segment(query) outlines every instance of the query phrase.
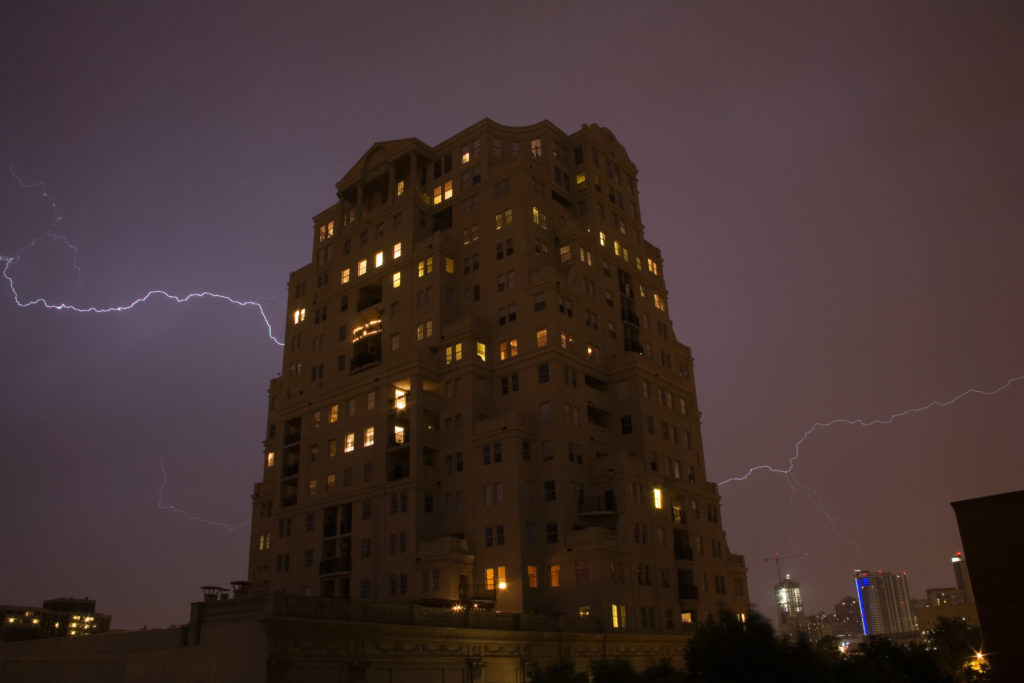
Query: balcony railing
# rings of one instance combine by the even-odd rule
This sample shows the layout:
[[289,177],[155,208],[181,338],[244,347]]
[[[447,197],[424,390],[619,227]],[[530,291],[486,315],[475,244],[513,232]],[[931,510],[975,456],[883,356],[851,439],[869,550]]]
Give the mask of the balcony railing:
[[614,496],[609,497],[605,496],[588,496],[579,498],[578,505],[578,512],[581,514],[600,514],[617,513],[616,502]]
[[346,572],[351,571],[351,558],[335,557],[323,559],[320,563],[320,575]]
[[697,587],[694,585],[679,584],[678,589],[678,596],[680,600],[695,600],[699,598],[699,593]]
[[675,559],[692,561],[694,558],[693,549],[689,546],[684,546],[678,545],[674,547]]

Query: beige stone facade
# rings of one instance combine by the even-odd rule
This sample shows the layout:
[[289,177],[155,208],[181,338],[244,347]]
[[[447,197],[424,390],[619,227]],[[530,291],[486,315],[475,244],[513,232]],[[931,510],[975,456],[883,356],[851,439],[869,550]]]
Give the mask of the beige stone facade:
[[254,491],[249,578],[252,591],[514,614],[551,616],[591,622],[603,633],[671,634],[723,607],[739,614],[748,611],[744,560],[727,549],[717,489],[706,477],[690,349],[676,340],[668,313],[665,267],[680,267],[643,238],[635,166],[609,130],[590,124],[569,135],[548,122],[513,129],[485,119],[433,148],[413,138],[375,144],[336,185],[338,201],[313,218],[311,263],[291,274],[282,374],[271,381],[263,476]]

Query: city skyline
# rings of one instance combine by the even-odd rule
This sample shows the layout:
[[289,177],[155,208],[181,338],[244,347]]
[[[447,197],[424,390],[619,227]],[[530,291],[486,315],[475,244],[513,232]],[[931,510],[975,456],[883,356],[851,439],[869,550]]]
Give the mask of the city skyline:
[[[330,187],[374,141],[413,134],[431,145],[484,116],[512,126],[548,119],[565,131],[593,122],[613,130],[638,166],[646,232],[664,254],[668,304],[678,338],[694,350],[709,479],[724,482],[762,464],[784,469],[808,429],[836,419],[875,421],[974,389],[992,392],[1023,373],[1020,254],[1021,99],[1020,9],[929,6],[844,8],[839,15],[806,6],[785,19],[782,10],[703,8],[618,17],[606,9],[567,8],[511,12],[469,10],[452,19],[482,60],[441,39],[437,48],[447,82],[426,84],[415,63],[422,10],[323,14],[346,24],[394,24],[400,51],[363,63],[376,44],[365,36],[333,43],[317,11],[259,9],[237,26],[227,10],[184,12],[180,19],[158,8],[123,10],[4,8],[3,37],[16,105],[1,114],[0,253],[9,257],[49,232],[64,235],[78,250],[46,238],[8,268],[23,296],[97,307],[119,306],[158,288],[178,295],[207,290],[265,306],[274,335],[284,332],[286,273],[305,262],[311,209],[331,202]],[[0,471],[5,520],[23,549],[0,567],[5,603],[30,604],[53,595],[91,596],[117,628],[183,622],[200,585],[244,578],[250,482],[257,479],[267,377],[276,372],[280,355],[257,311],[207,299],[182,306],[155,299],[131,312],[98,316],[15,306],[6,290],[1,305],[8,435]],[[977,395],[869,428],[840,424],[815,430],[802,444],[793,479],[763,471],[720,487],[731,551],[747,556],[751,601],[770,616],[775,572],[762,558],[807,553],[785,566],[800,582],[808,612],[827,609],[848,592],[849,574],[856,566],[909,571],[912,594],[949,583],[947,557],[961,546],[948,502],[1015,489],[1024,475],[1017,454],[1024,381],[992,396]],[[609,46],[619,31],[648,36],[646,50],[612,55]],[[436,98],[434,88],[479,83],[478,91]],[[28,63],[34,45],[53,41],[63,48]],[[156,24],[167,30],[144,49],[139,37]],[[562,46],[554,27],[574,26],[579,34]],[[177,43],[194,45],[182,64],[171,59]],[[502,28],[485,37],[477,29],[491,18]],[[524,48],[539,39],[549,45],[544,56]],[[424,114],[402,111],[410,102],[429,103]],[[233,529],[195,522],[177,510]]]

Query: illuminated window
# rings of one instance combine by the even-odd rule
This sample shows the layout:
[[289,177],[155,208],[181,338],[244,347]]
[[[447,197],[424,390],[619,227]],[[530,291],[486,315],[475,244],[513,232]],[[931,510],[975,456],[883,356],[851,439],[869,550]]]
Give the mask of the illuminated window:
[[269,468],[274,466],[275,454],[273,451],[266,453],[266,466]]
[[374,445],[374,427],[370,426],[372,427],[367,427],[364,431],[364,439],[363,443],[364,447],[369,447]]
[[533,565],[528,565],[527,568],[528,586],[532,588],[538,587],[538,580],[537,567]]
[[653,297],[655,306],[658,310],[664,311],[666,308],[665,298],[657,293],[653,293]]
[[433,265],[433,257],[428,257],[427,259],[419,261],[417,265],[417,271],[418,277],[422,277],[425,275],[432,273]]
[[584,186],[586,183],[586,172],[581,172],[576,174],[576,184],[579,186]]
[[495,590],[495,570],[492,568],[485,568],[485,584],[486,590]]
[[538,348],[546,346],[548,339],[547,328],[536,330],[536,342]]
[[653,488],[653,504],[655,509],[662,509],[663,505],[662,500],[662,490],[659,488]]
[[613,241],[613,250],[616,256],[619,256],[622,252],[621,246],[619,242],[617,240]]
[[358,261],[357,268],[357,275],[362,276],[367,272],[367,267],[368,263],[366,259],[363,259]]
[[393,258],[396,259],[400,258],[402,254],[402,242],[398,242],[393,245]]
[[317,479],[310,479],[308,482],[308,496],[315,496],[317,492]]
[[444,262],[445,266],[445,272],[448,274],[454,274],[454,259],[450,257],[446,257]]
[[335,457],[337,454],[337,439],[333,438],[328,440],[328,457],[331,458]]
[[432,320],[426,320],[428,321],[418,324],[416,328],[417,340],[419,341],[432,336]]
[[563,263],[568,263],[571,259],[571,245],[564,245],[559,248],[560,262]]
[[598,235],[599,243],[602,246],[606,246],[606,236],[604,232],[603,231],[599,231]]
[[686,624],[693,623],[693,611],[686,611],[681,613],[681,622]]
[[584,605],[579,607],[578,614],[580,618],[589,618],[591,615],[591,605]]
[[302,323],[305,319],[306,313],[306,308],[301,308],[295,310],[293,314],[293,320],[294,324]]
[[404,178],[403,180],[398,180],[396,186],[396,197],[400,197],[404,194],[405,184]]
[[476,342],[476,357],[482,361],[486,361],[486,344],[482,342]]
[[541,139],[532,139],[530,145],[531,154],[531,158],[539,158],[542,154],[542,146]]
[[445,352],[445,365],[453,363],[462,359],[462,343],[457,343],[457,344],[446,347]]
[[626,609],[624,605],[611,604],[612,629],[626,628]]
[[331,492],[335,488],[336,478],[336,474],[328,474],[326,481],[326,491]]
[[382,266],[384,262],[384,254],[382,250],[376,253],[374,258],[375,268],[378,268]]
[[399,288],[401,284],[401,271],[397,271],[392,274],[392,288]]
[[351,268],[346,268],[341,271],[341,280],[340,280],[342,284],[348,283],[350,281],[351,273]]
[[496,230],[499,230],[510,225],[512,221],[512,209],[508,208],[502,212],[497,213],[495,216],[495,226]]
[[436,205],[442,203],[443,189],[443,185],[436,185],[433,190],[433,204]]
[[518,356],[518,342],[516,338],[512,338],[506,342],[500,342],[499,347],[499,360],[506,360],[510,358]]
[[542,213],[536,206],[532,207],[532,221],[543,229],[547,229],[546,214]]
[[470,151],[470,147],[468,143],[463,145],[461,157],[461,163],[466,164],[470,162],[471,158]]
[[449,180],[444,183],[443,190],[443,199],[448,200],[452,198],[453,194],[453,181]]
[[560,565],[551,565],[548,567],[549,571],[549,583],[551,587],[559,587],[560,583]]
[[405,427],[400,425],[394,425],[394,442],[397,446],[405,443]]
[[[506,568],[503,566],[499,566],[497,569],[497,588],[500,590],[504,590],[507,588],[506,573]],[[502,527],[499,525],[499,529]]]
[[271,534],[268,532],[259,536],[259,550],[266,550],[270,549],[271,539]]
[[348,433],[345,437],[345,441],[344,452],[348,453],[353,452],[355,448],[354,444],[355,434],[353,433]]
[[338,419],[338,411],[339,405],[335,404],[329,407],[329,423],[336,423]]

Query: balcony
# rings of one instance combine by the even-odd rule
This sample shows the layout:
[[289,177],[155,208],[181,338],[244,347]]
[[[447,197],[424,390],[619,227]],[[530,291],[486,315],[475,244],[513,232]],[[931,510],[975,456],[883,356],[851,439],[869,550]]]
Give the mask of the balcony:
[[674,548],[674,555],[676,560],[680,560],[693,561],[694,556],[692,547],[684,545],[676,545]]
[[623,321],[632,325],[638,327],[640,322],[638,316],[634,313],[630,311],[624,309],[621,313],[621,317]]
[[699,597],[699,593],[697,587],[691,584],[680,584],[678,587],[678,598],[681,600],[697,600]]
[[334,557],[324,559],[320,563],[320,575],[348,572],[351,572],[351,562],[350,558]]
[[285,464],[282,469],[282,477],[288,477],[297,475],[299,472],[299,463],[297,462]]
[[578,512],[582,515],[594,515],[617,514],[617,509],[614,495],[589,496],[581,497],[578,502]]

